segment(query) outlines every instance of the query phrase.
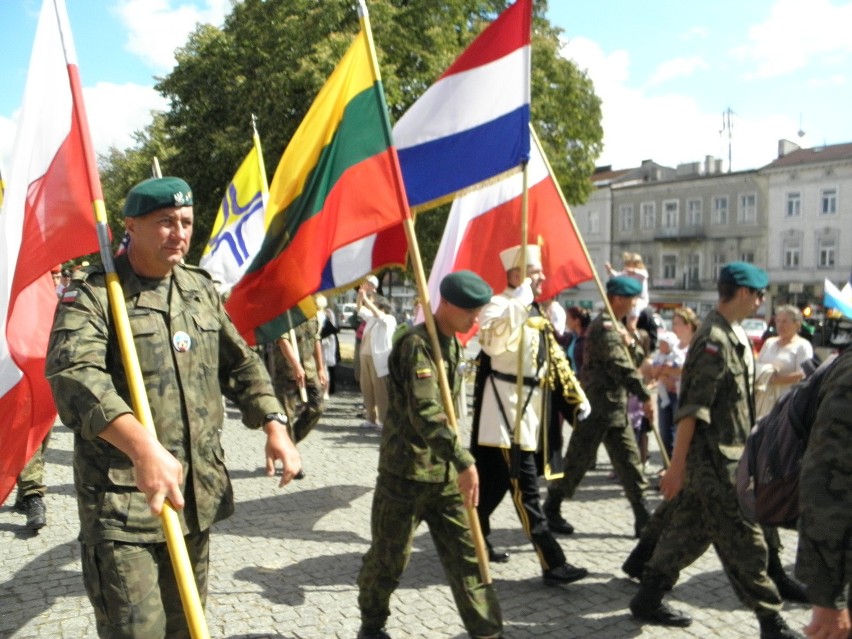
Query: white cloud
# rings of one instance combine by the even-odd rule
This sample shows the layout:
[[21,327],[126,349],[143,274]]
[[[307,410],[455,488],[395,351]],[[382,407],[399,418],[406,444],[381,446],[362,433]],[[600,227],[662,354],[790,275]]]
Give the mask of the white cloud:
[[709,68],[709,66],[701,57],[691,57],[687,58],[677,58],[663,62],[656,70],[648,81],[649,86],[653,86],[661,84],[673,79],[691,76],[695,71]]
[[168,101],[151,87],[130,83],[119,85],[101,81],[92,87],[84,88],[84,97],[94,146],[97,153],[104,153],[112,146],[122,149],[133,145],[133,134],[150,124],[152,111],[165,111],[168,107]]
[[156,73],[170,71],[175,65],[174,51],[184,45],[188,36],[195,28],[198,23],[222,24],[224,17],[230,12],[231,4],[229,0],[204,0],[202,6],[185,2],[173,7],[173,0],[122,0],[113,10],[127,29],[128,33],[126,47],[128,51],[137,56],[152,68]]
[[[673,167],[681,163],[703,160],[707,154],[724,159],[727,169],[728,139],[719,134],[722,122],[721,110],[710,112],[700,106],[693,97],[673,93],[649,97],[642,88],[634,88],[629,85],[630,58],[627,52],[621,50],[607,55],[596,42],[577,37],[563,46],[562,55],[576,62],[581,69],[585,69],[594,83],[596,94],[602,99],[604,150],[597,164],[623,168],[637,167],[642,160],[649,159]],[[774,159],[779,135],[793,135],[798,127],[788,118],[774,116],[755,118],[738,114],[734,117],[732,145],[732,161],[734,170],[757,168]]]
[[705,39],[709,37],[709,33],[708,29],[704,27],[700,27],[696,26],[689,29],[685,32],[679,35],[678,39],[682,41],[691,41],[699,39]]
[[731,55],[738,60],[754,63],[755,67],[746,74],[746,78],[768,78],[786,74],[804,68],[815,60],[825,64],[840,64],[847,61],[852,50],[852,41],[848,37],[849,27],[852,22],[852,3],[838,6],[827,0],[778,0],[772,8],[767,20],[750,28],[748,42],[732,50]]
[[[84,87],[83,92],[89,126],[96,155],[106,153],[110,147],[127,148],[133,144],[133,134],[151,124],[151,111],[164,111],[168,106],[167,100],[152,88],[130,83],[120,85],[102,82],[90,87]],[[11,119],[0,116],[0,166],[8,173],[10,165],[15,134],[20,113],[20,109],[12,115]]]

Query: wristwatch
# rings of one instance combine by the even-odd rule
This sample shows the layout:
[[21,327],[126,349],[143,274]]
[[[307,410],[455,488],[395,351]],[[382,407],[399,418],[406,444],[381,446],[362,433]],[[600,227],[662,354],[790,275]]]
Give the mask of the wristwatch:
[[271,421],[276,421],[284,425],[288,425],[288,419],[286,415],[280,412],[274,412],[265,415],[264,420],[264,424],[265,424]]

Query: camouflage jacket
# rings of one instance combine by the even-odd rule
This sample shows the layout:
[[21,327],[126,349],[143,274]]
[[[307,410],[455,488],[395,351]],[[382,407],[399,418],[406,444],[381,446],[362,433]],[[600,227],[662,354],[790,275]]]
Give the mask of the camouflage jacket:
[[813,604],[829,608],[842,609],[852,602],[852,493],[852,390],[852,353],[845,355],[822,382],[818,397],[818,408],[802,463],[800,482],[800,499],[799,542],[795,573],[807,586],[808,597]]
[[[233,497],[220,438],[224,415],[222,393],[239,405],[247,426],[259,427],[265,414],[281,410],[263,365],[234,329],[207,274],[188,265],[175,267],[171,277],[159,282],[140,279],[134,274],[125,255],[116,260],[142,376],[158,439],[183,464],[186,507],[179,514],[184,533],[202,530],[233,513]],[[48,349],[46,372],[62,422],[75,432],[73,465],[81,525],[81,539],[87,543],[111,540],[141,543],[163,540],[160,521],[151,515],[143,494],[135,487],[135,473],[129,457],[97,436],[114,418],[132,411],[130,394],[107,296],[103,267],[93,267],[77,274],[58,305]]]
[[720,477],[725,476],[732,481],[747,438],[754,421],[753,381],[749,365],[750,354],[728,321],[714,309],[707,316],[691,342],[683,369],[676,421],[688,416],[696,417],[696,427],[687,462],[687,469],[694,468],[697,461],[708,461],[717,469]]
[[[318,377],[317,366],[314,358],[315,346],[319,340],[319,325],[316,315],[300,324],[294,329],[300,362],[304,371],[307,379],[312,380]],[[292,382],[295,378],[292,366],[282,352],[278,343],[276,343],[273,350],[275,366],[275,376]],[[290,335],[289,331],[279,338],[290,342]]]
[[[613,426],[623,426],[626,419],[628,392],[637,396],[644,401],[651,397],[636,366],[644,358],[644,351],[638,343],[631,348],[629,355],[617,326],[613,322],[608,313],[603,312],[590,323],[586,336],[581,374],[581,383],[592,408],[590,420],[604,419],[611,422]],[[610,417],[614,414],[624,414],[624,420],[614,420]]]
[[[423,324],[412,328],[397,341],[391,352],[389,366],[390,370],[389,409],[383,430],[379,464],[379,471],[408,479],[426,482],[446,482],[455,479],[457,473],[473,464],[473,457],[461,444],[457,433],[450,428],[443,404],[432,354],[431,341]],[[462,349],[457,339],[440,335],[439,339],[452,395],[457,397],[462,378],[458,368],[461,361]]]

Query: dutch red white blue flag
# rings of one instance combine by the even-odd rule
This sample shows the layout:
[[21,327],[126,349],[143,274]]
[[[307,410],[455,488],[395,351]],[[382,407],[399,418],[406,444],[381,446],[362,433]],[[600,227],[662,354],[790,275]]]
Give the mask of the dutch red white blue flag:
[[532,0],[518,0],[485,29],[429,89],[407,110],[394,127],[393,131],[410,207],[427,208],[479,183],[517,168],[528,159],[530,150],[529,139]]

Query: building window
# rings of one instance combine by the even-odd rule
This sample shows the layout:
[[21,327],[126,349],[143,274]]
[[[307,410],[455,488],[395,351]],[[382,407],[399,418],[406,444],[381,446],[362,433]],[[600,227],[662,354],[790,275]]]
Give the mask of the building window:
[[714,225],[724,225],[728,223],[728,197],[714,197],[713,222]]
[[821,195],[821,200],[820,213],[826,215],[835,214],[837,210],[837,190],[834,188],[827,188],[822,190]]
[[800,267],[801,255],[801,243],[797,240],[795,241],[785,241],[783,249],[783,268],[788,269],[797,269]]
[[674,280],[676,277],[676,271],[677,257],[674,255],[662,255],[662,278],[666,280]]
[[641,229],[648,230],[654,229],[656,221],[655,218],[655,202],[646,202],[641,204],[641,211],[640,215]]
[[687,225],[695,227],[702,225],[702,199],[692,199],[687,201]]
[[817,252],[818,260],[817,267],[823,269],[833,268],[835,266],[836,246],[836,238],[825,238],[819,240]]
[[679,200],[668,200],[663,203],[661,227],[667,229],[678,227],[679,205]]
[[801,196],[800,192],[791,192],[786,194],[786,217],[799,217],[801,214]]
[[725,263],[725,258],[724,254],[718,253],[714,253],[712,259],[712,274],[714,281],[718,281],[720,274],[721,270]]
[[752,194],[744,194],[740,195],[739,204],[739,214],[738,221],[742,224],[755,224],[757,220],[757,211],[756,194],[750,193]]
[[620,227],[622,232],[629,232],[633,230],[634,222],[634,212],[632,204],[628,204],[619,206]]
[[696,253],[691,253],[688,259],[687,283],[690,288],[697,286],[700,280],[701,271],[700,266],[700,254]]
[[597,211],[589,211],[588,216],[588,233],[591,235],[596,235],[600,233],[599,214]]
[[741,253],[740,257],[740,261],[745,262],[752,264],[754,263],[754,252],[747,251]]

